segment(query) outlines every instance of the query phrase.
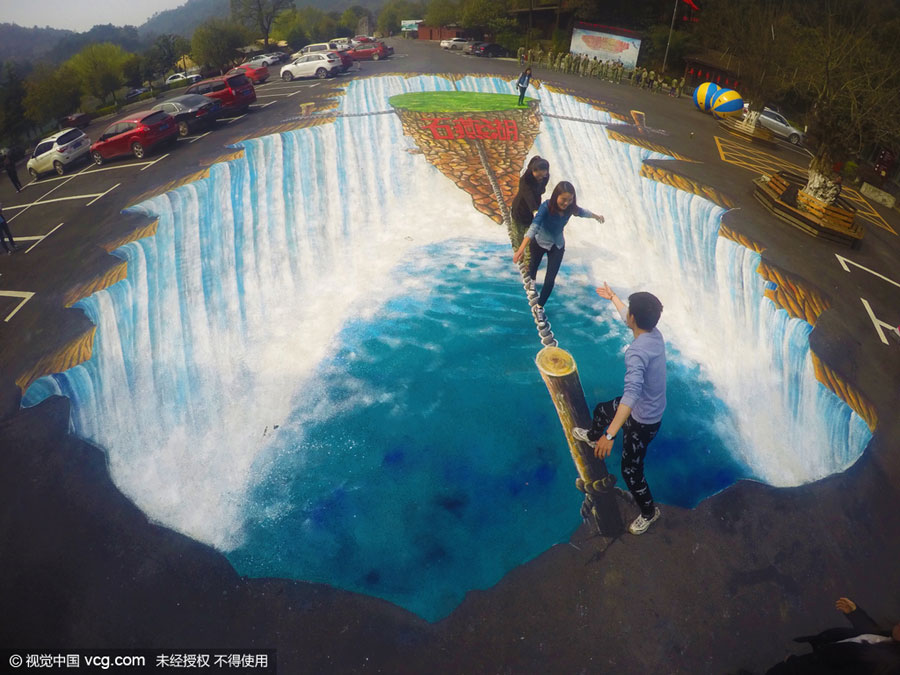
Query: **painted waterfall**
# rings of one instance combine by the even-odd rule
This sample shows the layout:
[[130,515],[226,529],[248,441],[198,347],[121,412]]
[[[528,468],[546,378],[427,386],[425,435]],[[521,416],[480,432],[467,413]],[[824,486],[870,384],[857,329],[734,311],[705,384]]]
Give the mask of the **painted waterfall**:
[[[532,357],[539,348],[504,229],[473,209],[470,199],[417,153],[394,115],[386,115],[388,97],[402,92],[458,89],[512,93],[513,83],[497,78],[428,77],[374,77],[350,82],[336,122],[245,142],[245,157],[213,166],[209,177],[143,203],[135,210],[160,219],[157,235],[124,246],[115,253],[128,261],[128,279],[77,303],[98,327],[91,360],[64,373],[39,379],[26,392],[25,406],[59,393],[73,399],[73,430],[105,450],[115,484],[154,520],[219,548],[242,574],[322,581],[387,598],[435,621],[452,610],[468,590],[490,586],[512,567],[567,538],[580,522],[570,460]],[[546,117],[534,150],[551,161],[551,181],[572,180],[581,204],[606,216],[606,224],[574,219],[568,226],[566,258],[547,312],[560,343],[578,360],[589,403],[619,394],[628,332],[591,289],[605,279],[623,296],[636,289],[652,290],[666,306],[660,326],[669,343],[669,409],[648,461],[648,478],[659,501],[689,506],[743,477],[785,487],[805,483],[845,469],[859,457],[871,436],[864,422],[814,378],[808,348],[809,327],[764,299],[757,254],[717,236],[722,210],[708,201],[639,177],[641,161],[660,155],[609,140],[602,125]],[[540,90],[543,112],[603,123],[609,116],[567,96]]]

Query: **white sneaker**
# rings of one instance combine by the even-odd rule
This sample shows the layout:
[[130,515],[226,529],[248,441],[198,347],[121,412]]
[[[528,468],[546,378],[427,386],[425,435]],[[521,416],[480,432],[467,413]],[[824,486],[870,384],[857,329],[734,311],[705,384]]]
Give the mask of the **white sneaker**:
[[643,515],[639,515],[632,523],[629,527],[629,532],[634,535],[640,535],[647,531],[650,525],[660,517],[660,510],[658,506],[655,509],[654,515],[649,519],[644,518]]
[[572,431],[572,436],[577,440],[592,444],[596,442],[590,440],[588,436],[589,430],[583,428],[575,427]]

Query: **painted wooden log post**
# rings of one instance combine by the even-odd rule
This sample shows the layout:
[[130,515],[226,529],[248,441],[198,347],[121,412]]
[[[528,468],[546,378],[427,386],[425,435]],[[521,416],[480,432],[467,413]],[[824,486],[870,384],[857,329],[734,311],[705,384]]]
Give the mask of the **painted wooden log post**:
[[593,447],[574,438],[571,431],[576,427],[590,428],[592,418],[580,381],[575,361],[571,354],[557,346],[546,346],[537,354],[536,364],[549,392],[560,419],[578,475],[576,486],[586,495],[581,514],[586,518],[591,517],[599,533],[605,536],[616,537],[625,531],[613,489],[615,478],[606,469],[605,462],[593,456]]

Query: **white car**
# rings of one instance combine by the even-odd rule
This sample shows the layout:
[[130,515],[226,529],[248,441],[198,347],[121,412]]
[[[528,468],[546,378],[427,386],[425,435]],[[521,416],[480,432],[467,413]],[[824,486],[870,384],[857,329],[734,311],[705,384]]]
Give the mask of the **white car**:
[[66,128],[40,141],[35,148],[27,163],[27,169],[32,178],[36,179],[42,174],[54,171],[59,175],[64,175],[66,168],[81,158],[88,156],[92,140],[79,129],[75,128]]
[[178,72],[171,75],[165,81],[167,85],[174,83],[181,83],[181,82],[190,84],[198,81],[202,79],[199,74],[191,74],[189,75],[183,72]]
[[309,77],[316,77],[320,79],[339,74],[342,65],[341,60],[334,53],[327,52],[323,53],[312,53],[301,55],[292,62],[282,67],[280,72],[282,80],[290,81],[296,78]]
[[442,48],[451,50],[458,49],[462,49],[473,40],[466,38],[456,37],[454,38],[441,41],[440,45]]

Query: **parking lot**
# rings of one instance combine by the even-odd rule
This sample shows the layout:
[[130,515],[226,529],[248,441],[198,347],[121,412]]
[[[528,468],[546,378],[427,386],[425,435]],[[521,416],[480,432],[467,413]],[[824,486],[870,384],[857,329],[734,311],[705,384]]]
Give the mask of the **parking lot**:
[[[282,64],[270,66],[270,80],[255,87],[257,99],[247,112],[222,116],[211,130],[194,133],[153,150],[143,158],[125,157],[95,165],[87,155],[63,175],[49,174],[23,184],[23,190],[16,194],[8,180],[0,181],[0,201],[19,249],[14,256],[0,256],[0,324],[17,321],[29,302],[46,289],[43,276],[35,274],[35,265],[47,264],[37,258],[54,258],[53,265],[58,267],[58,253],[68,257],[73,254],[63,241],[73,236],[82,237],[100,221],[115,216],[123,209],[196,173],[231,152],[228,146],[247,138],[263,134],[286,119],[308,109],[304,105],[329,98],[339,88],[353,78],[392,70],[391,59],[374,62],[364,62],[333,78],[284,81],[279,77]],[[118,114],[94,122],[83,131],[93,140],[97,139],[107,126],[128,113],[146,109],[165,99],[183,94],[183,90],[175,90],[158,99],[129,105]],[[29,178],[24,164],[19,164],[21,179]],[[45,256],[40,254],[46,249],[53,249]]]

